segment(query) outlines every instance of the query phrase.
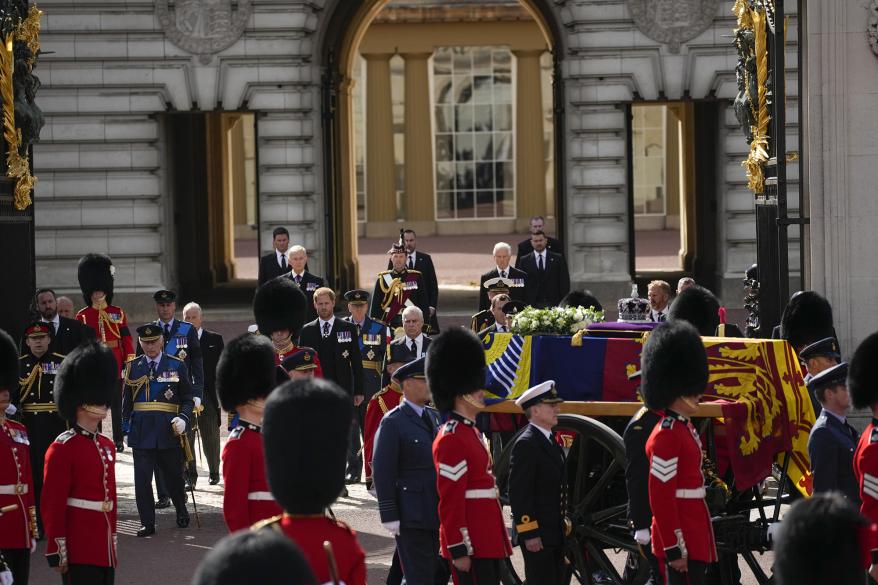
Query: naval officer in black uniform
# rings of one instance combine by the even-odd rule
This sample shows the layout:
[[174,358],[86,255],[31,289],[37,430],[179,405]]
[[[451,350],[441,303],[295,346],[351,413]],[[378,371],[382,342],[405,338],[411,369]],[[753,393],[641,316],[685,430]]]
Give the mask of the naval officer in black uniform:
[[567,491],[563,448],[554,439],[553,427],[558,423],[559,404],[564,401],[557,394],[554,381],[550,380],[528,389],[515,402],[524,411],[529,423],[513,444],[510,463],[509,494],[513,520],[525,563],[526,583],[559,585],[563,582],[564,564],[563,546],[566,527]]

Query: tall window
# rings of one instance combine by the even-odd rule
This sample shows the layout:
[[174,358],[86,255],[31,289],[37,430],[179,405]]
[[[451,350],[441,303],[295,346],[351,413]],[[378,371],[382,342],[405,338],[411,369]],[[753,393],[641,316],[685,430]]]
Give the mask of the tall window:
[[507,47],[445,47],[436,49],[433,58],[436,200],[436,219],[500,218],[515,217],[513,130],[514,118],[512,82],[512,56]]

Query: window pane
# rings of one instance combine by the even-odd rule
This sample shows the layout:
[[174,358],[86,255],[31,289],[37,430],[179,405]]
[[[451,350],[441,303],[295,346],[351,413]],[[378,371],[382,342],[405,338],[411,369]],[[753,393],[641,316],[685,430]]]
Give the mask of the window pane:
[[456,191],[456,209],[458,218],[472,218],[475,216],[474,201],[474,196],[472,191]]
[[473,77],[473,101],[478,104],[489,104],[493,102],[493,98],[492,89],[493,85],[492,80],[492,76],[488,75],[481,75]]
[[458,162],[456,165],[456,169],[455,188],[459,190],[469,190],[473,189],[474,183],[474,163],[464,163]]
[[474,131],[489,131],[493,128],[492,115],[492,106],[488,105],[478,105],[474,107]]
[[476,188],[481,189],[490,189],[494,187],[494,165],[490,162],[485,163],[476,163]]
[[476,191],[476,217],[495,217],[494,195],[494,191]]
[[454,99],[455,103],[469,103],[472,101],[473,87],[473,78],[468,75],[454,75]]
[[487,48],[478,48],[473,51],[473,69],[475,73],[490,73],[492,69],[492,64],[491,60],[492,56],[492,51]]
[[498,105],[494,107],[494,129],[502,131],[512,131],[512,105]]
[[449,191],[438,191],[436,196],[437,198],[437,206],[436,213],[437,219],[454,219],[454,207],[453,192]]
[[456,132],[471,132],[473,129],[473,106],[469,105],[462,105],[458,106],[455,106],[455,122],[456,120],[455,128]]
[[451,52],[447,49],[441,48],[436,50],[433,56],[433,62],[434,74],[438,75],[451,74]]
[[452,101],[451,97],[452,79],[450,76],[437,76],[434,77],[434,88],[435,102],[438,104],[451,103]]
[[471,52],[464,47],[458,47],[454,49],[453,63],[454,71],[456,73],[471,73]]
[[511,133],[503,132],[504,133],[495,132],[493,136],[494,154],[494,158],[501,161],[506,160],[512,160],[512,140]]
[[510,190],[496,191],[497,203],[496,208],[498,217],[514,217],[514,192]]
[[455,160],[461,161],[462,160],[473,160],[473,134],[457,134],[455,137]]
[[513,179],[513,171],[514,163],[510,162],[502,163],[498,162],[495,166],[495,186],[498,188],[510,189],[514,188]]
[[435,108],[436,116],[436,132],[454,132],[454,110],[452,106],[438,106]]
[[477,160],[488,161],[493,160],[494,156],[492,142],[492,134],[488,133],[489,134],[475,134],[475,157]]
[[435,156],[437,161],[445,161],[452,160],[453,148],[453,139],[451,134],[436,134],[436,152]]
[[512,87],[511,76],[507,75],[495,75],[493,78],[493,93],[495,102],[500,103],[511,103],[512,99]]
[[437,164],[436,171],[436,187],[437,191],[452,190],[454,189],[454,163],[442,162]]
[[511,53],[507,50],[495,50],[493,53],[493,62],[494,72],[511,73]]

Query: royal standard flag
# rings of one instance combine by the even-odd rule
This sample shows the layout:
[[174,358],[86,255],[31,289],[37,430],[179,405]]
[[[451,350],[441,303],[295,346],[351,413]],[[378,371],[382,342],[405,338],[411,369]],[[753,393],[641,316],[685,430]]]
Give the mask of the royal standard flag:
[[530,387],[531,375],[531,348],[534,337],[506,334],[488,334],[483,341],[486,356],[487,370],[486,382],[487,402],[496,402],[500,400],[514,400]]

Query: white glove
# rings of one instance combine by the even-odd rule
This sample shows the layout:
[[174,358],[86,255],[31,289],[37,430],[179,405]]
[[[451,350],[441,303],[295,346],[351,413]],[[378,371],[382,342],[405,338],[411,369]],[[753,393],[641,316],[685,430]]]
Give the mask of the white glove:
[[640,545],[645,546],[649,544],[651,540],[650,529],[648,528],[644,528],[636,530],[634,536],[634,540]]
[[31,539],[30,553],[32,554],[36,551],[37,545],[37,543],[36,539]]
[[382,523],[382,526],[394,537],[400,534],[400,521],[394,521],[392,522]]
[[174,417],[171,422],[172,427],[176,434],[180,435],[184,433],[186,429],[186,422],[182,418],[178,417]]
[[4,413],[8,416],[12,416],[16,414],[17,410],[18,410],[16,406],[10,403],[7,407]]
[[194,402],[194,407],[195,409],[199,409],[202,403],[202,399],[198,397],[195,397],[193,398]]
[[782,524],[778,521],[779,522],[772,522],[768,524],[767,529],[767,533],[769,542],[774,543]]
[[13,578],[11,570],[6,570],[0,572],[0,585],[13,585]]

